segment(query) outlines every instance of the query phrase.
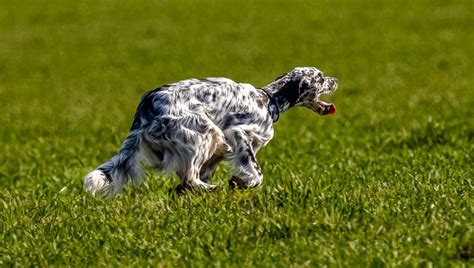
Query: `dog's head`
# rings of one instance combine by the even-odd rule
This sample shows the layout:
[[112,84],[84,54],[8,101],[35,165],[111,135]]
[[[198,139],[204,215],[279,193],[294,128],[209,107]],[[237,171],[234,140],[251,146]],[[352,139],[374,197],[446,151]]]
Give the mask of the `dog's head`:
[[336,78],[330,77],[325,77],[321,71],[313,67],[298,67],[278,78],[271,85],[274,87],[278,88],[278,92],[287,100],[287,108],[294,106],[303,106],[312,110],[322,115],[333,114],[337,111],[334,104],[325,102],[320,100],[320,96],[326,94],[332,94],[337,88],[338,84]]

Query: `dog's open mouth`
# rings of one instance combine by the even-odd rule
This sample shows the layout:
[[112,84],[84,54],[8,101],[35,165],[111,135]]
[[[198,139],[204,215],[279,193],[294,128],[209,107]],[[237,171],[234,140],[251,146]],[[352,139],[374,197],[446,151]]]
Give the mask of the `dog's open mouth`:
[[336,107],[333,103],[329,103],[321,100],[320,97],[323,95],[332,95],[336,90],[338,86],[337,79],[330,77],[328,77],[324,83],[323,87],[315,92],[313,92],[314,95],[302,102],[304,106],[321,115],[327,115],[336,113]]
[[303,103],[304,106],[308,108],[321,115],[325,115],[334,114],[336,113],[336,107],[333,103],[329,103],[321,100],[318,94],[313,100],[306,102]]
[[329,103],[319,100],[318,103],[320,107],[320,109],[318,109],[318,113],[321,115],[335,114],[336,112],[336,107],[333,103]]
[[328,103],[318,99],[314,101],[312,107],[313,105],[312,109],[321,115],[325,115],[334,114],[336,113],[336,106],[332,103]]

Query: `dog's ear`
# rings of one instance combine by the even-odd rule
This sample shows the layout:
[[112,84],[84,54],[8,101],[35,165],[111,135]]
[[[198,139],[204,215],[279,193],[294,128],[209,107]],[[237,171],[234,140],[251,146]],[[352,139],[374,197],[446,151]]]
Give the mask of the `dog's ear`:
[[304,77],[300,80],[299,87],[300,92],[302,92],[307,89],[308,89],[311,84],[311,79],[307,77]]
[[290,81],[285,81],[285,82],[279,90],[280,94],[285,100],[289,105],[289,107],[291,107],[298,103],[299,98],[300,100],[300,95],[302,91],[301,87],[300,89],[301,80],[288,80]]

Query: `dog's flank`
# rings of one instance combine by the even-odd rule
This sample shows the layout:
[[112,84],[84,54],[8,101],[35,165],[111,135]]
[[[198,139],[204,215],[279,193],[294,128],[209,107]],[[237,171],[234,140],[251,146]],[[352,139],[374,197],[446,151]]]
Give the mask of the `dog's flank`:
[[260,90],[249,84],[241,84],[225,78],[190,79],[163,86],[147,93],[143,96],[136,112],[130,132],[118,153],[84,178],[85,189],[94,195],[114,196],[127,184],[138,184],[143,177],[145,168],[153,168],[159,171],[177,174],[181,179],[181,189],[212,189],[216,186],[209,183],[218,164],[224,160],[232,166],[231,185],[243,188],[256,187],[262,183],[263,176],[256,158],[257,151],[269,142],[273,136],[273,122],[278,120],[279,114],[295,106],[301,105],[323,115],[336,111],[334,105],[319,100],[320,95],[334,92],[337,87],[337,79],[324,77],[320,71],[311,67],[293,69]]

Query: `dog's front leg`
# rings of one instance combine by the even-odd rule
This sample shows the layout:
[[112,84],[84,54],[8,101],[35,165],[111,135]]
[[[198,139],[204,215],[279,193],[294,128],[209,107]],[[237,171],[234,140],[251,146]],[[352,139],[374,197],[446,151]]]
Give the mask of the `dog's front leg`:
[[225,135],[228,143],[232,148],[232,153],[227,158],[227,160],[231,165],[233,169],[233,175],[229,183],[230,187],[246,188],[257,187],[263,182],[263,175],[257,161],[254,150],[251,145],[251,141],[242,129],[236,127],[225,131]]

